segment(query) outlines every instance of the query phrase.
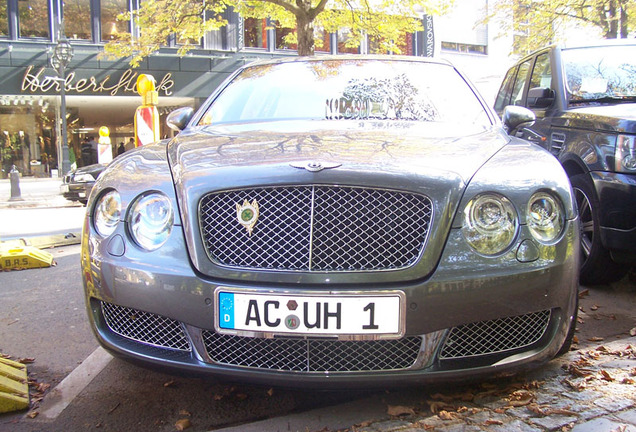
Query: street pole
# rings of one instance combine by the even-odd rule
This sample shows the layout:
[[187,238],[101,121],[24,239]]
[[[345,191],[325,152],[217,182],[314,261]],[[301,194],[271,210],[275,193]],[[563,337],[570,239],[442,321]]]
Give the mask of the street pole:
[[64,35],[64,24],[62,19],[59,25],[58,41],[54,49],[50,60],[51,66],[55,69],[58,76],[56,80],[60,87],[60,99],[61,135],[62,169],[60,173],[62,177],[70,171],[70,164],[68,143],[67,134],[66,105],[66,96],[65,92],[66,78],[66,68],[70,63],[74,55],[73,48]]
[[66,108],[65,85],[66,78],[65,73],[65,66],[61,64],[60,65],[59,75],[61,79],[60,85],[61,109],[61,120],[62,142],[62,176],[66,175],[70,170],[70,166],[69,151],[67,139],[67,127]]

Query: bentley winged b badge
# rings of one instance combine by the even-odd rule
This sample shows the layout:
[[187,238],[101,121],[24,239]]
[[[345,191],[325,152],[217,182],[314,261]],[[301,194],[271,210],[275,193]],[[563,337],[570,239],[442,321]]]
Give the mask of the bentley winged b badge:
[[251,236],[254,227],[258,219],[259,215],[259,209],[258,204],[256,200],[253,200],[250,204],[246,198],[242,205],[236,202],[237,216],[238,222],[245,227],[249,235]]

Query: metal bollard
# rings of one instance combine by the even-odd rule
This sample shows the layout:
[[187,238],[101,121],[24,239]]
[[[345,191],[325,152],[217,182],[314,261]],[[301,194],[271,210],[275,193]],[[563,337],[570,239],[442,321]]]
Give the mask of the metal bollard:
[[11,196],[9,201],[21,201],[25,200],[21,197],[21,193],[19,183],[19,172],[14,164],[10,172]]

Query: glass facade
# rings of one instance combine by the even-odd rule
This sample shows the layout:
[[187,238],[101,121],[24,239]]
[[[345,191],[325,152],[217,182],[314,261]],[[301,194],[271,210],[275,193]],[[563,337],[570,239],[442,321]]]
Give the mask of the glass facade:
[[112,40],[116,34],[129,31],[129,26],[127,21],[123,21],[117,20],[117,16],[128,9],[128,0],[101,0],[100,4],[101,40],[106,42]]
[[50,39],[49,22],[49,5],[47,0],[22,0],[18,2],[19,26],[19,37],[24,38],[45,38]]
[[267,48],[267,26],[266,19],[246,18],[244,21],[244,48]]
[[68,39],[85,40],[92,40],[91,21],[91,15],[90,0],[68,0],[63,2],[63,11],[65,26],[65,34]]

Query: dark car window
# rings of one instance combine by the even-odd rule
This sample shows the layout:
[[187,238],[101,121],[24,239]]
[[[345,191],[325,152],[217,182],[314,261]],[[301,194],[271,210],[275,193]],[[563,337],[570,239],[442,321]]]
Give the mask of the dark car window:
[[529,88],[551,88],[551,80],[552,76],[551,69],[549,54],[548,52],[538,55],[535,63],[531,77],[530,84]]
[[510,104],[513,83],[517,72],[517,67],[508,70],[497,96],[494,107],[498,113],[502,112],[505,107]]
[[636,95],[636,45],[621,45],[617,46],[591,47],[586,48],[566,49],[562,50],[562,59],[564,67],[566,83],[571,102],[579,102],[614,99],[633,99]]
[[522,105],[523,99],[523,92],[527,80],[528,72],[530,68],[531,60],[528,60],[520,65],[517,73],[512,92],[512,98],[510,102],[511,105]]
[[388,120],[442,122],[460,122],[465,125],[474,125],[482,128],[491,126],[490,117],[473,91],[453,67],[445,64],[351,59],[328,61],[307,61],[255,66],[245,69],[215,100],[201,119],[200,125],[225,123],[299,119],[308,120]]

